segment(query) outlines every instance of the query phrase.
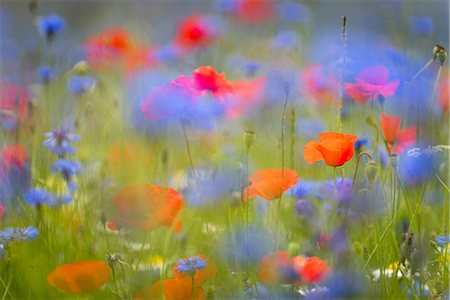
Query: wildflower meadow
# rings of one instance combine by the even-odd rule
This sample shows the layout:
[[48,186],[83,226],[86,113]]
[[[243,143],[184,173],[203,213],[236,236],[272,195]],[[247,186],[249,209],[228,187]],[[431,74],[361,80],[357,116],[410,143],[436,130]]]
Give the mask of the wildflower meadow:
[[449,98],[449,0],[131,0],[127,1],[49,0],[1,0],[0,11],[0,299],[442,299],[450,299]]

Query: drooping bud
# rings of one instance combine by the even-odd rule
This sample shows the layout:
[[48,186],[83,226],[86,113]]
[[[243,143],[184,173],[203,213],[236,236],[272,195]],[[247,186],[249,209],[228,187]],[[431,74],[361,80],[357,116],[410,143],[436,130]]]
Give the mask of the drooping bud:
[[290,242],[288,246],[288,251],[290,259],[291,258],[297,256],[300,250],[300,246],[299,244],[294,242]]
[[83,60],[78,62],[73,66],[72,71],[77,75],[83,75],[87,73],[90,69],[89,63],[86,61]]
[[248,149],[249,148],[253,145],[256,137],[256,133],[255,132],[250,130],[246,130],[244,133],[244,141]]
[[371,186],[375,180],[378,171],[378,167],[375,161],[371,160],[367,163],[366,168],[366,176],[370,184]]
[[433,60],[438,59],[441,65],[441,67],[444,63],[446,59],[447,55],[446,49],[442,45],[436,44],[434,48],[433,49]]

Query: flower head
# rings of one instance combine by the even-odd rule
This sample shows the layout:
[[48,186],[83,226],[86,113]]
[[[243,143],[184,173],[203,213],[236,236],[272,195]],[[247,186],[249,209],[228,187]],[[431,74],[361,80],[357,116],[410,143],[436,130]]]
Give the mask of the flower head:
[[304,159],[310,164],[317,162],[317,161],[324,160],[327,165],[335,167],[337,166],[341,166],[352,158],[354,154],[354,145],[358,138],[356,135],[328,132],[327,133],[323,133],[318,136],[319,142],[311,141],[304,147]]
[[327,278],[331,274],[331,270],[328,266],[327,262],[317,257],[310,257],[306,259],[306,260],[300,272],[301,276],[302,276],[302,280],[308,283],[318,283],[322,281]]
[[97,290],[109,280],[110,273],[110,269],[107,263],[101,260],[94,260],[90,261],[79,261],[68,264],[61,265],[47,275],[47,280],[50,285],[57,289],[68,293],[72,293],[76,294],[86,292],[91,292]]
[[181,222],[177,217],[179,211],[184,205],[182,196],[175,190],[152,184],[137,184],[130,185],[121,190],[114,198],[113,203],[118,215],[113,218],[110,228],[115,230],[119,226],[126,226],[146,231],[149,231],[161,226],[172,228],[177,231],[181,230]]
[[44,144],[48,149],[49,151],[56,154],[60,156],[67,154],[71,154],[75,153],[75,148],[71,144],[71,142],[77,142],[79,139],[78,135],[71,133],[66,129],[58,129],[58,130],[50,132],[45,133],[46,141],[45,139]]
[[53,79],[55,75],[55,71],[52,67],[45,65],[43,65],[38,68],[36,72],[39,78],[43,83],[47,83]]
[[403,130],[400,129],[401,123],[400,117],[393,115],[387,115],[382,112],[380,120],[380,126],[386,141],[389,146],[391,152],[397,154],[401,153],[405,149],[411,146],[415,143],[416,139],[416,126],[411,126]]
[[274,200],[280,197],[282,193],[288,189],[296,184],[298,180],[298,175],[294,170],[286,169],[283,170],[279,169],[264,169],[266,170],[261,170],[254,173],[249,177],[250,181],[252,184],[244,190],[244,201],[248,201],[248,198],[252,198],[256,196],[263,198],[267,200]]
[[343,86],[348,95],[356,101],[364,105],[368,100],[373,99],[377,99],[378,95],[382,95],[385,99],[393,96],[399,86],[399,80],[396,80],[388,82],[388,78],[389,72],[387,68],[383,66],[371,66],[373,67],[368,67],[361,71],[356,78],[356,83],[352,84],[351,83],[347,83]]
[[217,32],[211,22],[208,22],[208,19],[204,16],[198,15],[194,15],[186,18],[182,20],[178,27],[177,32],[174,43],[178,47],[183,50],[191,50],[191,49],[205,46],[212,42],[217,36]]
[[39,17],[37,22],[38,29],[40,34],[48,40],[51,41],[56,35],[57,34],[64,29],[65,25],[65,20],[61,17],[55,14],[52,15],[44,16]]
[[141,108],[146,118],[152,121],[157,121],[174,116],[178,116],[189,108],[196,105],[199,92],[194,86],[194,84],[191,78],[182,75],[164,86],[153,89],[142,104]]
[[3,244],[15,241],[27,241],[36,239],[38,232],[37,228],[30,226],[31,227],[21,228],[7,228],[2,231],[0,231],[0,244]]
[[184,259],[182,258],[178,260],[175,269],[181,273],[187,273],[191,276],[194,276],[197,270],[202,270],[206,267],[208,263],[208,259],[204,259],[199,256],[190,256]]
[[64,180],[69,181],[70,181],[73,176],[77,174],[81,171],[81,166],[79,162],[78,161],[74,161],[62,159],[59,159],[51,165],[51,167],[52,171],[60,173]]
[[56,200],[53,194],[52,194],[44,189],[38,188],[31,188],[26,191],[24,195],[24,198],[27,203],[35,207],[38,206],[43,205],[47,205],[52,206],[56,205]]
[[233,92],[232,84],[225,79],[224,73],[218,73],[213,67],[209,66],[202,66],[193,71],[192,76],[194,87],[200,91],[210,91],[214,96],[218,97],[225,96]]
[[85,75],[81,76],[74,76],[69,79],[67,87],[70,92],[75,95],[80,95],[91,90],[95,87],[96,83],[96,79],[91,76]]

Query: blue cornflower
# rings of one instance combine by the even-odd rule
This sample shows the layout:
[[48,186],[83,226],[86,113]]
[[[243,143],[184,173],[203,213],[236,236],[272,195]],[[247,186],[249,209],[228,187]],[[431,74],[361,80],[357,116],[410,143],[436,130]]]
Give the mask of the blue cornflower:
[[44,204],[51,206],[55,205],[55,199],[53,195],[49,192],[43,189],[39,188],[33,188],[29,189],[25,192],[24,197],[25,201],[29,204],[36,207],[37,206]]
[[44,66],[39,67],[37,70],[37,74],[39,78],[43,83],[47,83],[51,80],[52,80],[55,75],[55,71],[52,67],[44,65]]
[[434,29],[434,25],[433,21],[430,17],[422,16],[420,17],[411,17],[410,24],[410,26],[413,32],[419,35],[425,36],[429,36],[433,33]]
[[444,247],[450,243],[450,235],[445,236],[443,235],[439,235],[441,236],[436,236],[435,240],[437,245],[440,247]]
[[261,65],[259,62],[249,60],[249,61],[244,62],[241,67],[241,70],[248,76],[254,76],[259,69],[260,69]]
[[70,78],[68,82],[67,87],[70,92],[75,95],[79,95],[84,93],[94,88],[96,83],[96,79],[91,76],[85,75],[81,76],[74,76]]
[[5,230],[1,231],[0,232],[0,243],[3,243],[2,244],[11,242],[16,241],[22,241],[33,240],[37,238],[38,232],[37,228],[30,226],[31,227],[21,228],[6,228]]
[[65,20],[61,17],[55,14],[52,15],[44,16],[39,17],[37,23],[38,29],[40,34],[49,40],[52,40],[57,33],[64,29],[65,25]]
[[207,265],[207,259],[204,259],[199,256],[190,256],[186,259],[179,259],[177,263],[176,270],[177,270],[182,273],[188,273],[192,276],[194,276],[197,270],[201,270],[205,268]]
[[366,138],[357,138],[359,139],[355,142],[354,147],[357,151],[357,152],[362,150],[361,149],[362,147],[367,145],[368,143],[368,139]]
[[51,166],[52,171],[60,173],[61,175],[64,179],[65,180],[69,182],[74,175],[78,174],[81,170],[81,166],[79,162],[77,161],[72,160],[58,159],[58,160],[54,162]]
[[305,6],[299,3],[297,3],[289,1],[290,2],[283,2],[278,5],[278,12],[282,20],[299,23],[307,21],[309,17],[309,9]]
[[60,156],[67,154],[72,154],[76,151],[70,143],[73,142],[77,142],[79,139],[78,135],[71,133],[65,129],[58,129],[58,130],[50,132],[45,133],[46,140],[44,141],[44,145],[53,153],[57,154]]
[[294,48],[298,45],[297,33],[293,31],[280,31],[274,38],[272,42],[274,48]]

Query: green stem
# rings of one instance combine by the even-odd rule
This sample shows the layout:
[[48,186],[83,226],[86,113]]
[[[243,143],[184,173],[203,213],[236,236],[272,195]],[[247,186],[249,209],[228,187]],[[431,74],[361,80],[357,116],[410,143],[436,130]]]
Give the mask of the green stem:
[[365,152],[361,152],[358,156],[357,160],[357,164],[356,165],[355,170],[352,181],[352,190],[354,189],[355,181],[357,176],[358,166],[359,168],[360,158],[361,160],[362,156],[366,156],[370,159],[373,160],[372,156],[369,153]]
[[192,284],[192,299],[195,300],[195,286],[194,279],[194,275],[191,276]]
[[191,153],[190,150],[189,141],[188,139],[186,129],[182,118],[180,115],[180,120],[183,133],[186,146],[187,153],[191,169],[192,169],[193,175],[195,179],[197,186],[199,195],[201,198],[201,187],[194,166]]

